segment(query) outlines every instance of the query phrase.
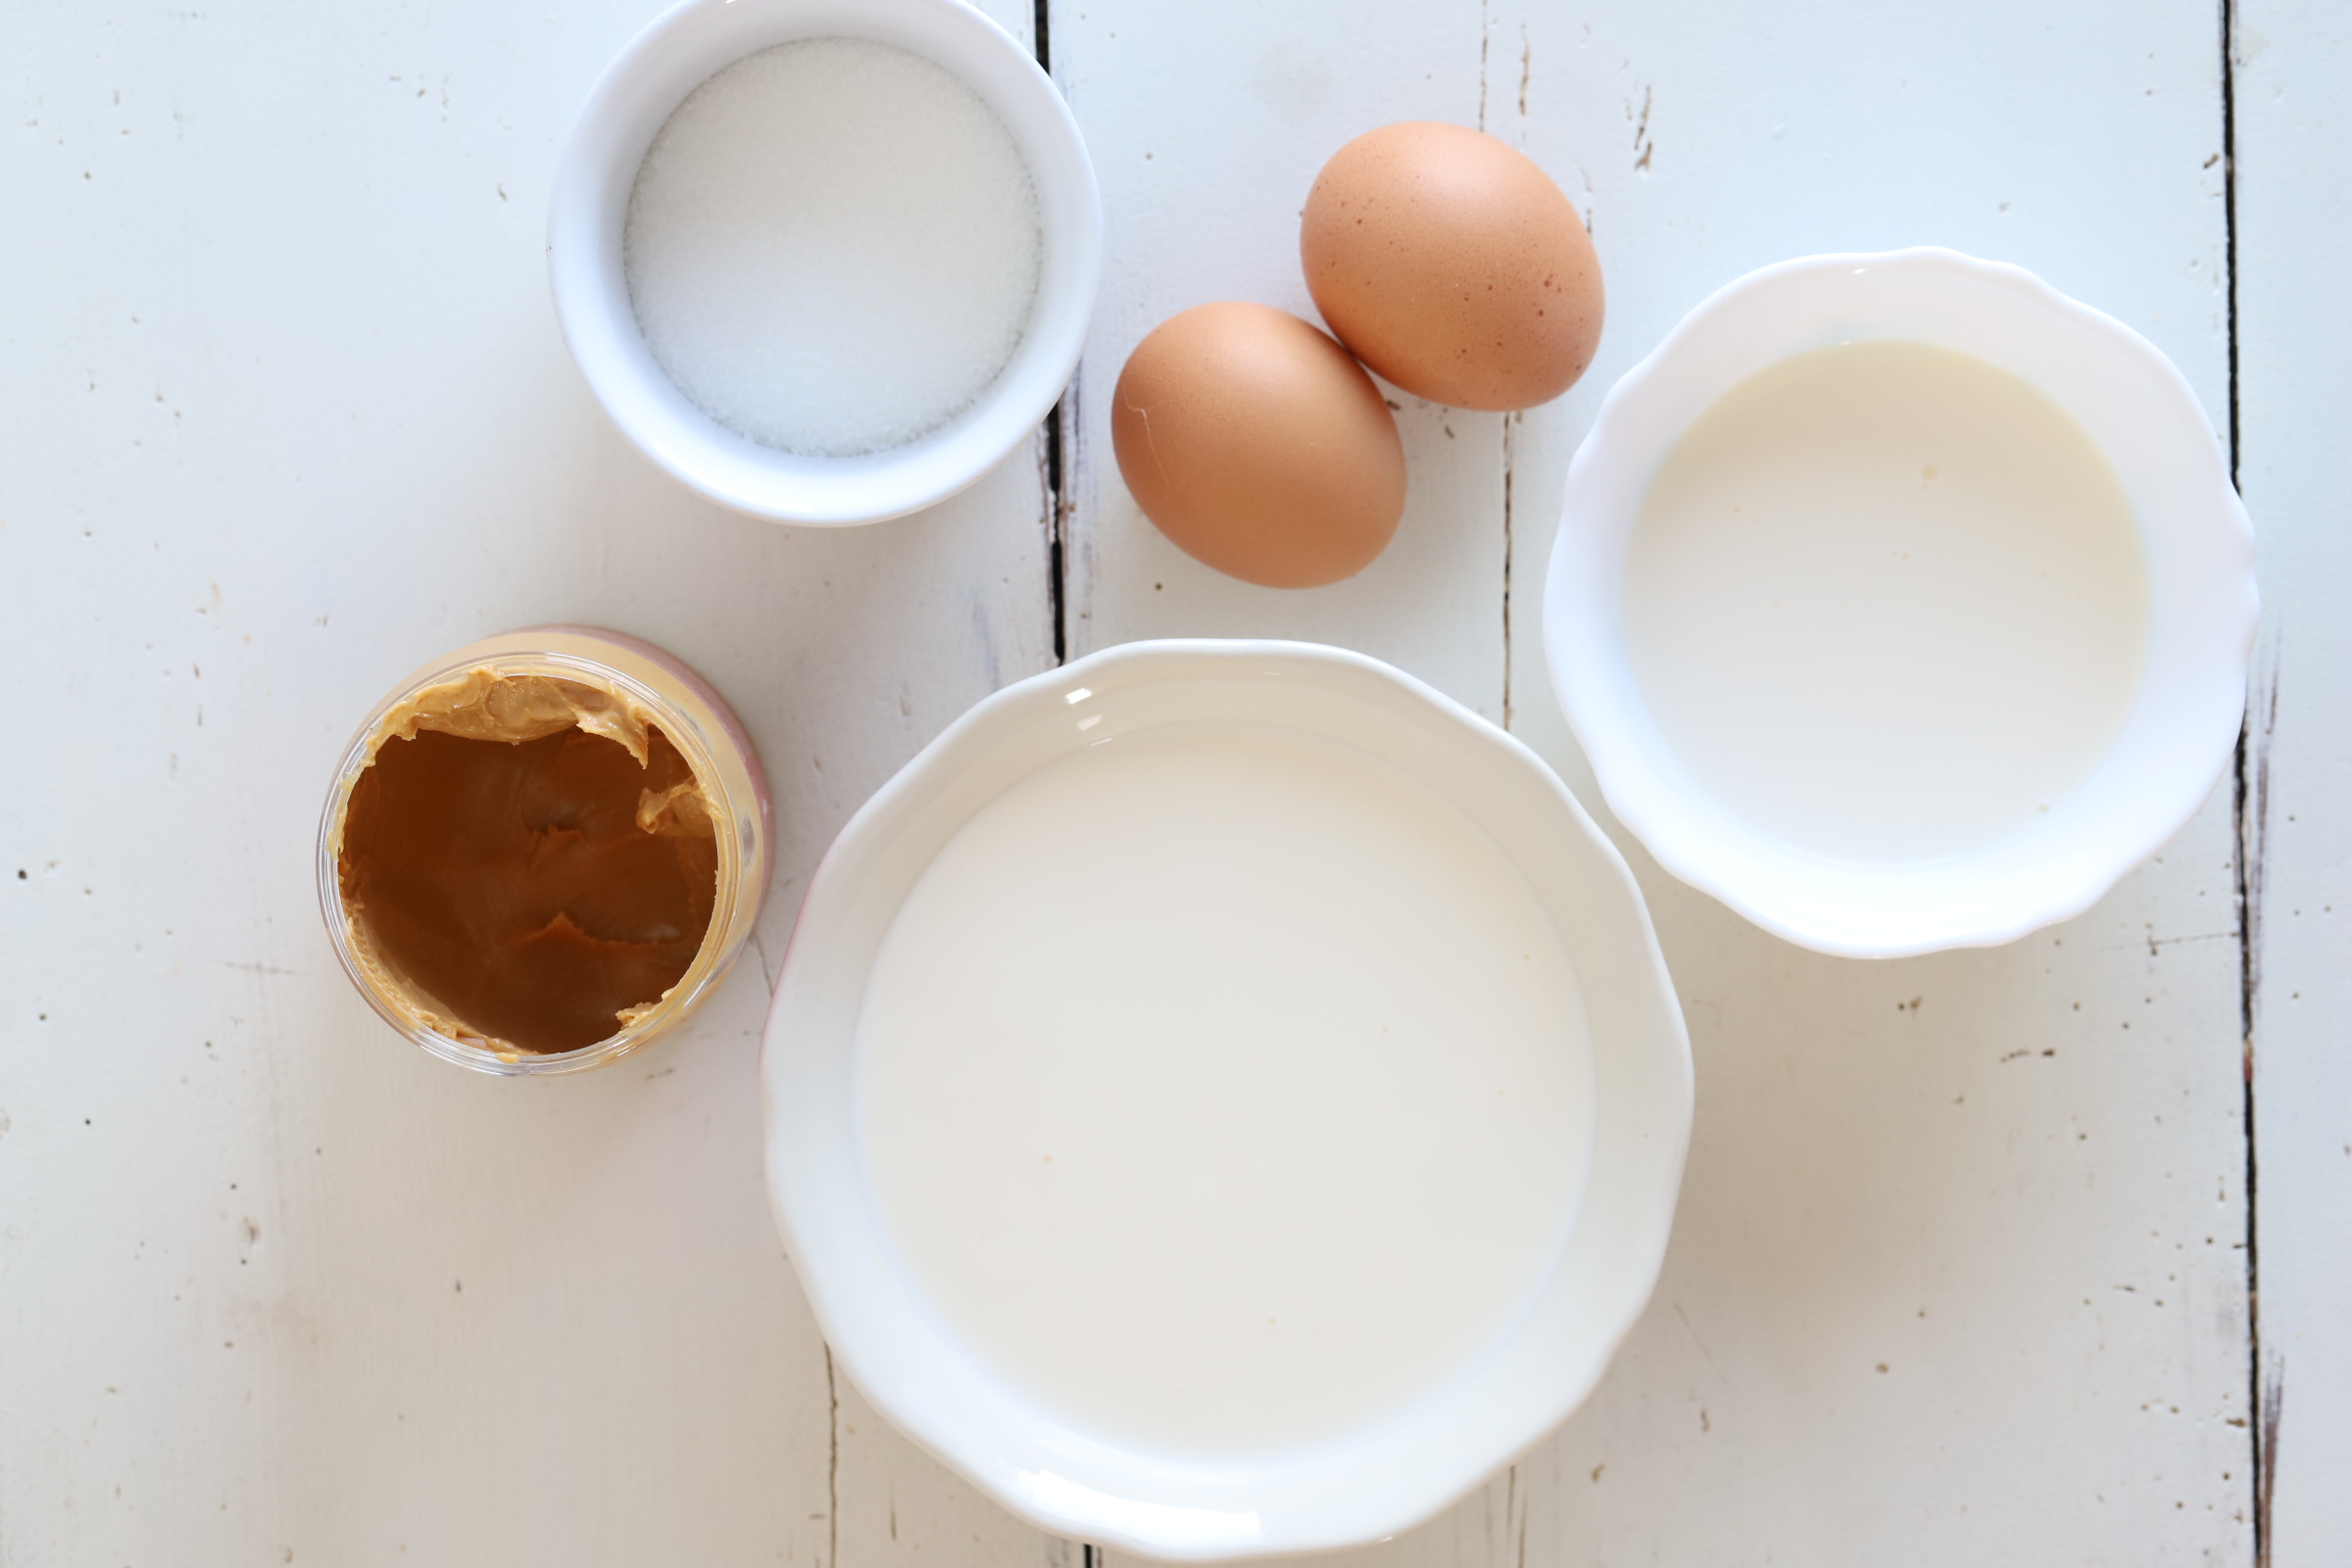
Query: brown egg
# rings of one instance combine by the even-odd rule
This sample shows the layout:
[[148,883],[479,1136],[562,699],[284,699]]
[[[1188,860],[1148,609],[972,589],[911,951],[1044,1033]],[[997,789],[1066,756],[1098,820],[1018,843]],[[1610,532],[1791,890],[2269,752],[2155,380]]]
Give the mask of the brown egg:
[[1229,302],[1193,307],[1157,326],[1129,357],[1113,394],[1112,436],[1120,471],[1142,511],[1182,550],[1220,571],[1265,587],[1322,586],[1353,574],[1377,557],[1397,528],[1405,493],[1405,461],[1394,418],[1374,382],[1341,345],[1300,318],[1263,305]]
[[1311,189],[1302,217],[1300,248],[1307,283],[1326,323],[1364,364],[1397,386],[1439,403],[1474,410],[1517,410],[1548,401],[1572,386],[1592,359],[1603,324],[1603,289],[1598,262],[1581,220],[1561,190],[1526,156],[1492,136],[1450,124],[1406,122],[1375,129],[1348,143],[1327,164]]

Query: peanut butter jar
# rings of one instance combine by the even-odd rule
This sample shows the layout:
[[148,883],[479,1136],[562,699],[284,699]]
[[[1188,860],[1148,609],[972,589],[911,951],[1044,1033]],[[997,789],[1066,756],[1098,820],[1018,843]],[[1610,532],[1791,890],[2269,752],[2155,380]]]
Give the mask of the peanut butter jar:
[[718,695],[683,662],[635,637],[586,626],[546,626],[491,637],[459,649],[410,675],[377,705],[346,750],[328,794],[318,842],[318,882],[326,928],[346,972],[376,1011],[410,1040],[448,1062],[500,1075],[565,1073],[607,1064],[678,1026],[715,990],[749,937],[765,897],[772,861],[772,811],[765,777],[746,732]]

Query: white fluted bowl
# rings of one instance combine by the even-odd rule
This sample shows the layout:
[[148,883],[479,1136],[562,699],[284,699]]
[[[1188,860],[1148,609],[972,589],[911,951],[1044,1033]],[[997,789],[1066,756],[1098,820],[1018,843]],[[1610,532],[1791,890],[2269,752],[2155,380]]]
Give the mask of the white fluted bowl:
[[[1010,687],[977,705],[878,792],[848,824],[813,876],[775,993],[762,1060],[768,1184],[789,1251],[836,1358],[875,1406],[908,1436],[1016,1514],[1051,1532],[1169,1559],[1200,1561],[1339,1547],[1391,1537],[1446,1507],[1553,1430],[1588,1395],[1642,1310],[1659,1274],[1692,1116],[1690,1063],[1682,1019],[1640,895],[1623,861],[1550,771],[1518,741],[1417,681],[1358,653],[1295,643],[1173,641],[1120,646]],[[1582,993],[1591,1042],[1593,1148],[1585,1184],[1530,1302],[1433,1392],[1362,1428],[1338,1419],[1341,1436],[1245,1458],[1202,1459],[1156,1451],[1056,1413],[1017,1368],[964,1342],[905,1266],[859,1147],[858,1023],[877,951],[910,889],[973,814],[1036,771],[1097,744],[1200,721],[1280,726],[1355,749],[1434,789],[1497,845],[1555,927]],[[1262,1074],[1212,1079],[1209,1102],[1236,1107],[1234,1125],[1189,1120],[1190,1093],[1075,1110],[1115,1127],[1159,1114],[1153,1134],[1242,1139]],[[1020,1365],[1054,1356],[1059,1341],[1041,1325]],[[1139,1353],[1182,1357],[1181,1334]],[[1357,1227],[1384,1223],[1376,1211],[1330,1217]],[[989,1247],[982,1222],[959,1232],[965,1246]],[[1123,1303],[1109,1293],[1093,1309],[1115,1318]],[[1297,1199],[1277,1183],[1266,1202]]]
[[[2234,754],[2258,612],[2251,529],[2212,428],[2182,374],[2145,338],[2017,268],[1924,247],[1886,254],[1818,256],[1777,264],[1740,278],[1700,304],[1610,392],[1572,465],[1543,605],[1545,649],[1556,691],[1612,811],[1667,870],[1774,933],[1822,953],[1876,957],[2004,943],[2085,910],[2194,815]],[[1911,340],[1975,356],[2025,380],[2070,413],[2107,456],[2136,515],[2151,595],[2141,685],[2116,738],[2089,774],[2028,827],[1963,855],[1924,864],[1883,867],[1833,863],[1767,837],[1725,807],[1679,762],[1647,710],[1629,665],[1622,605],[1628,544],[1657,465],[1712,402],[1783,358],[1845,341]]]

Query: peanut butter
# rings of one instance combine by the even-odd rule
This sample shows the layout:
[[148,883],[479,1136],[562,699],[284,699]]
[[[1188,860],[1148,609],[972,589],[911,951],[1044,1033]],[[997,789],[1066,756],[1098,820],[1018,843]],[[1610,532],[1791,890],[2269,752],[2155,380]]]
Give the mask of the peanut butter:
[[708,794],[670,739],[626,699],[574,681],[475,670],[419,692],[377,724],[370,762],[353,786],[335,842],[339,882],[354,949],[419,1023],[490,1051],[546,1054],[575,1051],[608,1038],[661,1002],[691,966],[712,920],[718,864]]

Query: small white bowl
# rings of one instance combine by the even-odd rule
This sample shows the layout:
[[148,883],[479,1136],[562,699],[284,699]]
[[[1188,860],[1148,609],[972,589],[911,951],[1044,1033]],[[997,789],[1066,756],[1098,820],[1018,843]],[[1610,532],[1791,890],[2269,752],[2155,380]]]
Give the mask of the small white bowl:
[[[1061,396],[1079,361],[1099,285],[1102,251],[1101,205],[1089,155],[1067,106],[1033,57],[998,24],[960,0],[683,0],[623,48],[591,91],[556,170],[549,214],[549,271],[562,331],[582,372],[612,419],[651,459],[688,485],[735,511],[778,520],[830,527],[881,520],[938,503],[972,483],[1033,431]],[[674,109],[703,81],[733,62],[773,45],[813,37],[856,37],[896,45],[930,60],[970,85],[1004,122],[1036,185],[1043,243],[1038,292],[1027,331],[999,379],[966,411],[927,437],[887,451],[848,458],[802,457],[761,445],[715,422],[679,392],[652,358],[639,329],[623,270],[622,238],[629,199],[646,151]]]
[[[1572,464],[1544,601],[1544,646],[1557,692],[1612,809],[1666,869],[1781,937],[1836,956],[1887,956],[2004,943],[2086,909],[2195,814],[2234,752],[2258,610],[2251,530],[2213,431],[2183,375],[2145,338],[2020,270],[1934,247],[1881,254],[1817,256],[1775,265],[1740,278],[1703,302],[1612,389]],[[1719,397],[1765,367],[1794,354],[1852,340],[1911,340],[1972,355],[2020,377],[2067,410],[2105,453],[2135,514],[2149,574],[2149,624],[2141,683],[2115,741],[2087,777],[2026,829],[1954,858],[1897,868],[1835,864],[1769,840],[1729,812],[1676,760],[1646,710],[1627,661],[1622,600],[1629,540],[1652,474],[1686,430]]]
[[[1637,887],[1623,860],[1547,768],[1518,741],[1419,682],[1358,653],[1293,642],[1162,641],[1120,646],[1014,685],[978,704],[877,793],[845,827],[812,878],[775,992],[762,1061],[768,1185],[791,1256],[833,1353],[874,1405],[909,1437],[1019,1516],[1053,1533],[1169,1559],[1200,1561],[1341,1547],[1394,1536],[1445,1508],[1557,1427],[1590,1393],[1654,1288],[1675,1207],[1691,1122],[1691,1070],[1683,1020]],[[1593,1148],[1585,1191],[1525,1311],[1432,1394],[1367,1427],[1340,1421],[1343,1436],[1250,1459],[1173,1457],[1058,1419],[1035,1392],[981,1359],[915,1283],[881,1213],[859,1142],[858,1025],[877,951],[914,884],[973,814],[1031,774],[1107,738],[1200,721],[1277,726],[1342,742],[1420,780],[1490,835],[1548,914],[1580,982],[1592,1045]],[[1242,1135],[1171,1107],[1165,1131],[1189,1140]],[[1102,1104],[1099,1117],[1133,1127],[1160,1102]],[[1247,1127],[1250,1082],[1229,1086]]]

